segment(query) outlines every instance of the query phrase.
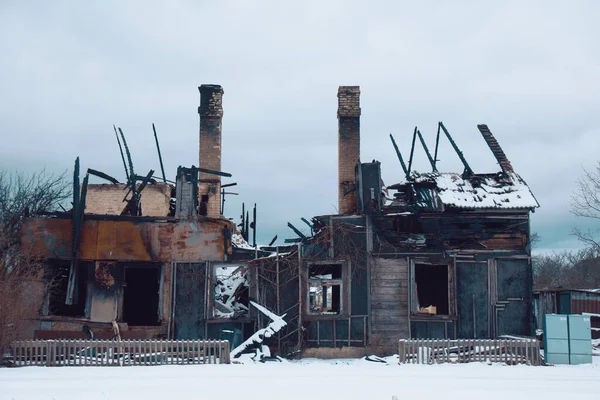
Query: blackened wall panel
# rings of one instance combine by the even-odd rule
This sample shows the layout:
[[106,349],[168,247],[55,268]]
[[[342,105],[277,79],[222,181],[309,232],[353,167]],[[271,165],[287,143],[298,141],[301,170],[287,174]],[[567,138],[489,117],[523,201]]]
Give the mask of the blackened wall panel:
[[532,284],[531,267],[527,259],[499,259],[495,261],[497,265],[498,289],[498,298],[499,302],[507,302],[503,309],[497,310],[497,331],[498,335],[532,335],[533,316],[532,311]]
[[206,263],[176,263],[176,280],[174,308],[175,307],[174,318],[176,339],[193,339],[204,338],[204,334],[206,278]]
[[487,263],[466,263],[456,262],[457,286],[457,308],[459,320],[458,329],[458,338],[487,338],[490,336],[488,322],[488,267]]

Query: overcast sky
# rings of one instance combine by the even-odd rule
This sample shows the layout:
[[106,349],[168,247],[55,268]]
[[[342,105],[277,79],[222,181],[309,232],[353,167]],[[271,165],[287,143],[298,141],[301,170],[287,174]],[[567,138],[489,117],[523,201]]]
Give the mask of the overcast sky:
[[[542,235],[541,250],[577,248],[579,244],[570,234],[572,226],[593,226],[570,215],[569,199],[583,168],[592,168],[598,160],[600,89],[600,1],[433,2],[371,1],[97,1],[1,1],[0,6],[0,169],[71,171],[75,156],[81,157],[82,168],[91,167],[125,180],[112,125],[122,126],[128,140],[137,172],[160,171],[150,124],[156,123],[168,178],[174,179],[177,166],[198,165],[198,86],[203,83],[220,84],[224,87],[223,170],[232,173],[239,196],[227,196],[225,215],[239,219],[241,202],[258,204],[258,238],[265,243],[277,232],[280,239],[296,236],[285,226],[288,221],[302,228],[300,218],[337,212],[337,88],[341,85],[361,85],[361,160],[380,160],[385,184],[402,181],[402,172],[387,134],[392,133],[407,156],[415,124],[433,147],[437,122],[443,120],[475,172],[496,172],[499,168],[475,125],[486,122],[516,169],[530,186],[542,207],[532,216],[532,230]],[[446,142],[442,142],[440,170],[462,172],[461,163]],[[427,159],[419,151],[415,169],[427,171]]]

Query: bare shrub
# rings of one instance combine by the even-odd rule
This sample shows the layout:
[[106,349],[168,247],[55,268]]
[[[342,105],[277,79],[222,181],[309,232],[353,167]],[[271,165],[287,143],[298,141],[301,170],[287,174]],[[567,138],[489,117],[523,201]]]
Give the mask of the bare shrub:
[[0,171],[0,359],[6,347],[23,333],[34,318],[39,315],[39,298],[45,287],[43,261],[21,246],[21,236],[24,220],[28,217],[33,217],[54,211],[70,196],[70,186],[64,174],[57,176],[44,171],[31,175],[15,172]]

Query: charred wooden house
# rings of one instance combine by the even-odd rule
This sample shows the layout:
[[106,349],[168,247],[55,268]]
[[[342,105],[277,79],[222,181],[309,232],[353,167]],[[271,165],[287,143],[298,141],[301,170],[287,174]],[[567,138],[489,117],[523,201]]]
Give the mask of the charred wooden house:
[[[71,211],[25,220],[22,243],[46,261],[46,282],[35,290],[40,306],[40,318],[32,324],[27,336],[41,338],[112,338],[117,335],[123,338],[178,338],[220,337],[222,331],[232,327],[230,320],[235,317],[235,327],[242,331],[254,330],[254,322],[240,312],[245,306],[236,300],[248,296],[242,285],[234,296],[228,296],[233,284],[245,279],[245,260],[264,253],[252,249],[241,239],[234,223],[221,215],[221,176],[232,176],[221,171],[221,155],[222,87],[215,85],[201,85],[200,92],[199,167],[178,167],[176,182],[168,183],[162,170],[162,177],[153,177],[154,170],[143,176],[136,176],[124,135],[115,129],[127,177],[127,183],[123,184],[101,172],[89,169],[80,186],[78,161],[75,170],[73,207]],[[89,174],[107,179],[110,184],[88,184]]]
[[[328,355],[359,354],[366,351],[394,352],[400,338],[493,338],[504,335],[532,335],[534,327],[532,307],[532,276],[529,240],[529,213],[539,205],[523,179],[516,173],[489,129],[484,125],[477,126],[499,165],[499,172],[482,175],[473,171],[443,124],[439,122],[437,144],[442,134],[450,141],[464,165],[463,173],[444,173],[436,169],[437,146],[433,157],[416,127],[408,167],[394,142],[405,182],[383,188],[379,162],[360,163],[360,122],[359,87],[340,87],[338,92],[339,196],[339,214],[314,217],[312,222],[315,233],[312,237],[299,236],[296,247],[285,249],[286,254],[250,261],[253,285],[249,290],[262,304],[286,316],[288,323],[275,342],[282,354]],[[410,171],[417,137],[430,159],[432,173],[419,173]]]
[[[268,344],[280,355],[354,355],[373,351],[395,353],[400,338],[490,338],[506,335],[532,335],[533,328],[529,214],[539,205],[526,184],[513,168],[487,126],[477,126],[499,165],[498,172],[483,174],[473,171],[443,124],[439,123],[437,140],[448,138],[465,167],[461,174],[437,171],[437,146],[432,156],[417,128],[407,166],[396,146],[402,182],[383,188],[380,162],[360,162],[360,91],[357,86],[338,88],[338,178],[339,214],[314,217],[310,222],[312,235],[306,236],[290,225],[300,236],[284,246],[258,248],[247,244],[249,215],[242,222],[241,235],[233,222],[221,215],[221,175],[221,153],[222,88],[215,85],[204,85],[200,88],[200,167],[179,168],[175,185],[153,178],[153,170],[145,176],[136,176],[128,155],[127,184],[87,185],[87,177],[80,189],[76,173],[72,211],[26,220],[22,241],[46,260],[50,285],[39,290],[41,316],[32,329],[39,338],[113,336],[116,325],[123,338],[229,338],[234,346],[270,322],[249,305],[250,298],[285,319],[286,324]],[[421,174],[411,170],[416,138],[421,142],[431,163],[431,172]]]

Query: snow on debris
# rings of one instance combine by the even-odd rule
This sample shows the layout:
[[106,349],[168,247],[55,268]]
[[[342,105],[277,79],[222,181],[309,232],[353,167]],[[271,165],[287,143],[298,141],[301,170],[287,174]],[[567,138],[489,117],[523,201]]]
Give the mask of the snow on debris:
[[231,351],[230,356],[233,359],[237,357],[244,352],[253,348],[258,349],[262,349],[262,344],[265,339],[269,339],[287,325],[283,318],[287,315],[278,316],[266,308],[252,301],[249,302],[261,312],[267,316],[271,321],[266,327],[257,331],[245,341],[237,347]]
[[215,317],[220,318],[232,318],[244,316],[248,315],[248,307],[244,303],[245,297],[247,301],[248,279],[247,267],[243,265],[239,266],[238,265],[230,266],[226,265],[224,266],[217,266],[215,273],[214,310]]
[[249,249],[254,250],[254,247],[253,247],[245,240],[241,234],[236,232],[237,233],[233,233],[231,237],[232,243],[235,247],[243,249]]
[[539,204],[526,184],[521,177],[514,173],[507,175],[476,175],[466,179],[456,173],[431,173],[415,175],[415,183],[426,182],[435,183],[439,197],[444,205],[465,208],[537,208]]

